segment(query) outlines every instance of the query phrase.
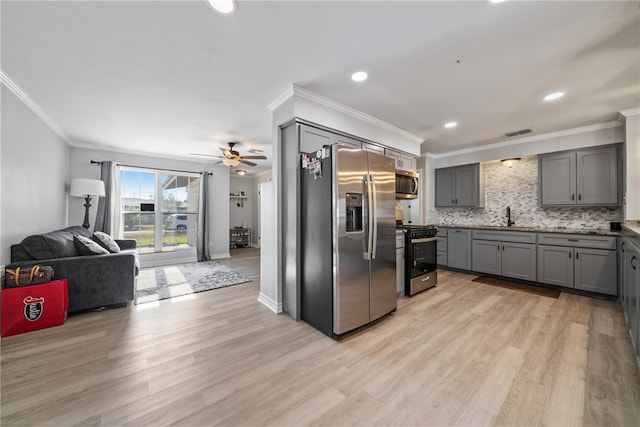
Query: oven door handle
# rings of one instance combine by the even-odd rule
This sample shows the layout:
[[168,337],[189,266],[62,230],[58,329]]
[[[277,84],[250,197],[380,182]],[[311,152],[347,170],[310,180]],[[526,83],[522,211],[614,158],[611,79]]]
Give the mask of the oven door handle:
[[437,237],[433,237],[431,238],[413,239],[410,240],[411,243],[425,243],[430,242],[437,241]]

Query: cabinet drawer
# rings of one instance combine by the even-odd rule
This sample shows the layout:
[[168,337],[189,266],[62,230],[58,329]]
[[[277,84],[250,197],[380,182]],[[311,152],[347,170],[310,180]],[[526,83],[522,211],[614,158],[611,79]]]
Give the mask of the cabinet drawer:
[[610,236],[587,235],[577,234],[567,234],[545,233],[538,233],[538,244],[548,245],[565,246],[602,249],[616,249],[616,236]]
[[447,266],[447,252],[441,251],[437,251],[437,264],[440,265]]
[[525,243],[536,243],[536,233],[530,232],[508,231],[480,230],[473,230],[472,237],[474,239],[508,242]]
[[437,237],[447,237],[447,229],[445,228],[438,228],[437,233]]
[[438,237],[437,240],[437,251],[446,251],[447,249],[447,238],[445,237]]
[[405,238],[404,233],[400,234],[396,234],[396,248],[404,248],[404,242]]

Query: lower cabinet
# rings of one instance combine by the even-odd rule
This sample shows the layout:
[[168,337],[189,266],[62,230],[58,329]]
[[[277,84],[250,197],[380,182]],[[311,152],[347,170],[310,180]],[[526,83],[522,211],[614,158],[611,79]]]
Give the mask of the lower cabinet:
[[617,255],[615,250],[538,245],[538,282],[611,295],[617,295]]
[[625,297],[622,302],[627,322],[628,329],[632,339],[636,356],[640,359],[640,257],[640,237],[632,238],[625,236],[623,243],[622,268],[623,274],[621,294]]
[[400,295],[404,294],[405,282],[405,266],[404,245],[404,241],[405,237],[404,233],[396,233],[396,272],[397,290],[397,294]]
[[436,261],[438,266],[448,266],[448,261],[447,238],[448,230],[440,228],[437,232],[437,252],[436,257],[437,257]]
[[536,248],[535,244],[479,240],[473,240],[472,255],[473,262],[472,269],[474,272],[478,272],[531,281],[536,281]]
[[470,270],[472,266],[471,261],[471,230],[467,229],[447,229],[447,267]]

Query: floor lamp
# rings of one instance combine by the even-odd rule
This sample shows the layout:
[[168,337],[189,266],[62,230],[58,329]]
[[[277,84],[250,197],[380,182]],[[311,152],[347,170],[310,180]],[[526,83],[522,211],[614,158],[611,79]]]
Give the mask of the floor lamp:
[[88,229],[90,225],[89,222],[89,209],[91,206],[90,202],[92,196],[103,197],[105,196],[105,189],[104,182],[100,180],[90,179],[72,179],[70,186],[70,195],[77,197],[84,197],[85,201],[84,208],[85,206],[85,214],[82,226]]

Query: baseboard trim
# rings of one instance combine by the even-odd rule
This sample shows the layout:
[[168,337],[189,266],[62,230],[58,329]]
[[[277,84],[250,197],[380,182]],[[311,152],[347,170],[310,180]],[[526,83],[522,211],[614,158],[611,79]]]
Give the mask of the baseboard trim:
[[212,260],[215,259],[230,258],[230,253],[228,252],[224,253],[219,253],[211,254],[210,257]]
[[258,299],[257,300],[268,308],[272,311],[277,314],[282,312],[282,303],[278,303],[272,299],[261,292],[260,291]]

